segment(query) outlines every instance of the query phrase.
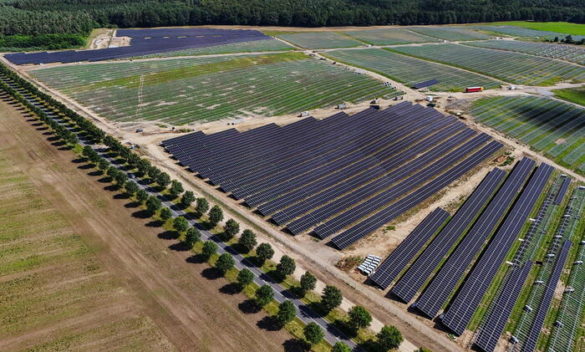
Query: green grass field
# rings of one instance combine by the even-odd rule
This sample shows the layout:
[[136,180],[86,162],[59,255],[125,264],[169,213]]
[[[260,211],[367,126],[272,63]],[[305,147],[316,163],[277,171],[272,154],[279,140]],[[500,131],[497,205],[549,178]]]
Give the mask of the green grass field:
[[184,59],[71,66],[37,70],[32,72],[36,78],[62,91],[107,118],[116,121],[161,121],[177,125],[198,121],[208,121],[226,118],[253,116],[274,116],[329,106],[344,102],[356,102],[384,96],[391,97],[399,93],[373,79],[298,53],[283,53],[270,55]]
[[8,159],[6,146],[0,146],[0,244],[0,342],[5,351],[82,351],[86,350],[131,351],[169,351],[173,349],[154,322],[137,309],[133,298],[120,284],[112,274],[105,269],[97,258],[92,247],[72,228],[65,215],[56,209],[41,195],[35,185]]
[[501,84],[497,81],[477,74],[465,71],[445,65],[430,62],[408,56],[402,55],[382,49],[366,49],[362,50],[343,50],[327,52],[325,55],[335,60],[377,72],[394,80],[410,85],[432,79],[437,79],[440,83],[430,87],[430,90],[443,91],[462,91],[467,86],[483,86],[488,89],[497,87]]
[[539,22],[517,21],[511,21],[509,22],[496,22],[492,24],[497,25],[501,25],[514,26],[536,30],[542,31],[546,31],[562,33],[576,35],[585,35],[585,24],[581,24],[565,22]]
[[555,96],[564,100],[572,102],[581,105],[585,107],[585,87],[580,87],[578,88],[573,88],[554,90]]
[[562,165],[585,174],[585,110],[574,106],[550,99],[525,96],[527,97],[497,97],[481,99],[474,103],[471,113],[478,121],[505,133],[529,145],[535,150],[541,152]]
[[392,48],[397,52],[425,59],[443,63],[496,78],[508,82],[516,84],[547,86],[562,81],[581,82],[585,81],[585,71],[581,66],[520,53],[454,44],[445,44],[443,45],[430,45]]

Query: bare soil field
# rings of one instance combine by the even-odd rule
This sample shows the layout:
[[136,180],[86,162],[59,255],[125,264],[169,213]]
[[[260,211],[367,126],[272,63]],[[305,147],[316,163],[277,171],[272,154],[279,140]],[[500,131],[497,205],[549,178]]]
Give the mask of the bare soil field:
[[9,230],[0,232],[0,317],[3,329],[0,333],[0,350],[33,350],[150,351],[250,351],[296,350],[296,343],[285,331],[267,331],[262,323],[266,315],[249,310],[245,296],[225,291],[226,282],[210,275],[207,264],[193,263],[189,254],[166,245],[163,230],[136,216],[139,212],[131,202],[109,191],[108,184],[100,183],[101,176],[78,161],[71,151],[58,149],[39,126],[2,101],[0,107],[0,212],[0,228]]

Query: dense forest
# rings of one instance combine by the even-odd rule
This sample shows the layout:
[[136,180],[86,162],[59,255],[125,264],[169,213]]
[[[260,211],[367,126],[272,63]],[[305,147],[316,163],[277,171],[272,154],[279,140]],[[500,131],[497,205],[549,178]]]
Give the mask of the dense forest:
[[406,25],[419,24],[440,24],[482,22],[505,20],[521,20],[585,22],[585,7],[582,0],[244,0],[30,0],[0,0],[0,34],[7,35],[72,34],[86,34],[94,28],[107,26],[130,27],[220,24],[303,26],[375,25],[390,24]]

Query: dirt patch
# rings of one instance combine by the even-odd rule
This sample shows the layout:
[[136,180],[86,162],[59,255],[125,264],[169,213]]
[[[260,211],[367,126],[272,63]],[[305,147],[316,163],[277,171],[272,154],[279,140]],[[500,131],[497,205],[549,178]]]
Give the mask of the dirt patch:
[[[282,350],[292,337],[284,331],[269,332],[257,327],[258,323],[266,316],[262,313],[244,313],[239,309],[245,297],[239,294],[230,295],[219,292],[227,282],[221,279],[211,280],[204,277],[207,264],[188,263],[189,253],[172,250],[172,243],[159,238],[162,229],[146,226],[150,220],[136,218],[131,215],[137,211],[128,201],[104,190],[105,185],[97,181],[100,176],[87,176],[93,170],[85,170],[71,160],[75,157],[70,151],[59,150],[47,142],[45,137],[10,107],[1,102],[0,109],[8,111],[7,117],[0,119],[0,135],[5,139],[20,146],[11,156],[15,165],[24,170],[52,204],[64,214],[69,214],[68,219],[79,233],[87,234],[87,238],[96,248],[100,248],[99,257],[112,273],[131,290],[144,310],[178,349],[186,351],[273,351]],[[27,154],[31,151],[42,151],[42,157],[33,162]]]

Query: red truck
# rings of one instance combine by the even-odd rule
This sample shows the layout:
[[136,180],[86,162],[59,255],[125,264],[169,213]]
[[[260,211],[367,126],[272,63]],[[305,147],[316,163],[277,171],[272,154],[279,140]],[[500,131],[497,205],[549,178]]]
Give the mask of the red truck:
[[467,87],[465,90],[466,93],[470,93],[479,92],[483,91],[484,88],[479,86],[477,87]]

